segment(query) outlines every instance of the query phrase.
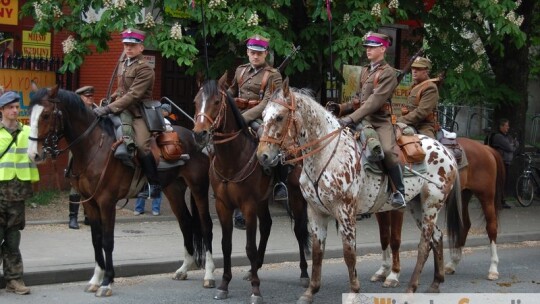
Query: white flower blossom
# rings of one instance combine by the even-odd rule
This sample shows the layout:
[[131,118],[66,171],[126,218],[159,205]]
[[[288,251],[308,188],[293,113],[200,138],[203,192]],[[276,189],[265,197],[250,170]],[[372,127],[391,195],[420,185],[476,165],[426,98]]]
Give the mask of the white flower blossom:
[[127,5],[126,0],[116,0],[114,3],[114,8],[119,9],[125,9]]
[[347,13],[345,13],[343,17],[343,22],[346,23],[350,21],[350,15]]
[[46,16],[44,12],[42,11],[41,6],[39,3],[35,2],[33,4],[35,11],[36,15],[36,19],[39,21],[42,21]]
[[388,3],[388,8],[391,9],[397,9],[399,6],[399,1],[397,0],[391,0],[389,4]]
[[515,21],[514,24],[519,27],[521,26],[524,20],[524,17],[523,16],[519,16]]
[[380,17],[381,15],[381,7],[379,3],[375,3],[373,7],[372,6],[371,15],[375,17]]
[[133,4],[141,6],[139,5],[143,5],[143,0],[130,0]]
[[152,15],[149,11],[145,16],[144,21],[144,28],[148,28],[146,29],[152,28],[156,25]]
[[171,29],[170,34],[170,38],[176,40],[180,40],[182,37],[182,29],[181,25],[177,22],[178,23],[175,23]]
[[89,24],[92,24],[97,23],[98,20],[97,15],[93,9],[91,9],[87,12],[86,13],[86,19]]
[[256,11],[252,13],[247,22],[247,25],[250,26],[257,26],[259,23],[259,17]]
[[62,45],[64,54],[68,54],[72,52],[74,50],[77,43],[75,39],[70,35],[67,39],[62,42]]
[[456,73],[460,74],[462,73],[464,69],[463,64],[460,64],[454,69]]
[[473,65],[472,63],[472,68],[476,71],[480,71],[482,67],[483,63],[482,65],[482,60],[481,59],[477,60]]
[[227,4],[226,0],[211,0],[208,2],[208,6],[210,9],[214,9],[220,6],[227,6]]
[[280,29],[286,30],[288,28],[288,24],[289,23],[286,22],[282,23],[279,25]]
[[60,18],[63,14],[59,7],[55,6],[53,8],[53,14],[55,18]]
[[114,0],[104,0],[104,3],[103,1],[104,8],[108,8],[106,9],[113,7],[114,3],[113,4]]
[[275,0],[272,4],[272,8],[275,9],[279,9],[281,6],[279,2],[278,4]]

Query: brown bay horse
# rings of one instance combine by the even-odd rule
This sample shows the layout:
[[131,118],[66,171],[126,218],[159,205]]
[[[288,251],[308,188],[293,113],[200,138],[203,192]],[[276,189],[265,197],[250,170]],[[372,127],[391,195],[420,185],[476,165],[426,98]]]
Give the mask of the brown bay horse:
[[[248,275],[251,282],[251,303],[262,303],[263,299],[260,290],[260,281],[257,270],[262,266],[272,223],[268,204],[272,193],[273,175],[258,163],[255,152],[259,141],[250,131],[233,99],[226,94],[225,77],[221,78],[218,84],[215,80],[206,81],[195,98],[196,116],[194,130],[197,141],[202,145],[213,145],[211,156],[210,181],[214,191],[216,202],[216,209],[222,228],[223,237],[221,242],[224,261],[224,270],[222,280],[214,299],[226,299],[228,295],[228,287],[232,278],[231,267],[232,236],[233,228],[232,218],[234,209],[239,208],[246,219],[246,254],[250,261],[251,267]],[[309,280],[305,252],[309,252],[309,233],[307,227],[307,214],[306,203],[298,187],[298,168],[289,175],[290,181],[287,185],[289,192],[290,210],[294,219],[294,231],[299,244],[300,258],[301,280],[305,287]],[[260,239],[258,247],[256,243],[258,220]]]
[[[473,195],[477,197],[481,205],[486,223],[486,230],[490,243],[491,258],[487,278],[491,280],[497,280],[499,276],[498,269],[498,258],[496,242],[497,241],[498,215],[502,202],[502,190],[504,186],[504,163],[499,153],[490,147],[472,139],[464,138],[456,139],[465,152],[468,163],[466,167],[459,169],[461,185],[463,229],[460,234],[456,236],[456,245],[450,249],[451,259],[445,266],[445,273],[454,274],[456,268],[462,257],[462,252],[471,224],[469,212],[469,202]],[[372,277],[371,281],[383,281],[383,287],[396,287],[399,283],[400,266],[399,253],[401,241],[401,231],[403,220],[403,213],[391,211],[392,212],[376,213],[377,220],[379,225],[380,237],[383,258],[382,265]]]
[[[117,201],[128,196],[136,170],[127,166],[112,156],[115,139],[112,122],[107,119],[98,119],[93,112],[85,107],[79,96],[72,92],[59,89],[55,87],[51,89],[41,89],[35,93],[30,104],[31,114],[31,140],[29,144],[28,153],[32,160],[39,163],[50,157],[55,157],[68,149],[72,152],[73,159],[71,183],[85,199],[82,203],[90,222],[96,267],[86,289],[87,292],[95,292],[96,296],[110,296],[115,275],[113,264],[114,234]],[[191,158],[183,165],[159,171],[160,180],[165,194],[177,219],[183,235],[185,251],[184,263],[175,273],[173,278],[179,280],[186,279],[188,270],[205,263],[204,287],[215,287],[213,272],[215,268],[212,255],[212,221],[210,216],[208,199],[209,181],[208,177],[209,157],[200,151],[194,141],[192,131],[176,126],[175,131],[179,134],[184,152]],[[68,148],[60,150],[57,142],[63,138],[67,141]],[[185,198],[187,187],[191,190],[191,206],[187,205]]]

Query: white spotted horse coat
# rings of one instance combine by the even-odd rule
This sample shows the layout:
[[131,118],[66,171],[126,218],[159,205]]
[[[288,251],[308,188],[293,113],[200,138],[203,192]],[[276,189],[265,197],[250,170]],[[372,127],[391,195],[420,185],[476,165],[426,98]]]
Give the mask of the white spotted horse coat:
[[[361,163],[361,149],[349,129],[341,129],[336,118],[315,101],[307,92],[289,88],[286,80],[282,88],[275,93],[263,113],[264,129],[257,153],[260,162],[266,166],[274,166],[281,158],[282,153],[291,154],[301,151],[303,155],[290,161],[303,160],[303,168],[300,181],[303,194],[308,202],[308,214],[312,232],[312,251],[313,265],[310,285],[300,299],[298,303],[310,303],[321,284],[321,269],[328,223],[335,219],[342,238],[344,257],[348,270],[351,292],[359,292],[360,287],[355,267],[356,263],[356,215],[369,211],[376,204],[378,191],[382,187],[387,188],[386,177],[381,185],[382,177],[363,170]],[[455,185],[459,181],[457,167],[455,160],[440,143],[426,136],[419,136],[426,153],[425,163],[427,171],[424,175],[426,179],[417,176],[405,178],[406,196],[409,209],[421,231],[417,263],[409,284],[407,292],[416,292],[420,273],[429,255],[429,250],[433,247],[436,268],[434,280],[428,291],[438,291],[439,284],[444,281],[442,232],[436,224],[438,214],[444,204]],[[292,148],[283,144],[289,137],[300,146]],[[391,204],[386,203],[377,212],[392,210]],[[457,200],[452,206],[459,208]],[[452,223],[460,223],[458,219]],[[458,228],[448,227],[453,230]]]

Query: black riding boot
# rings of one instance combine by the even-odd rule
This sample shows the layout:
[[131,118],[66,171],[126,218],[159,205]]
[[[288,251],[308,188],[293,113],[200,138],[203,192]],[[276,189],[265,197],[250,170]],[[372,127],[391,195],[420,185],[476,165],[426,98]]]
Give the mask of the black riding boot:
[[79,229],[78,220],[78,215],[80,203],[80,195],[74,194],[73,194],[69,196],[69,202],[70,200],[69,207],[69,225],[68,225],[70,229]]
[[286,183],[288,177],[290,166],[281,164],[276,167],[276,171],[278,178],[278,182],[274,185],[273,192],[274,201],[277,202],[285,202],[285,204],[288,200],[288,191],[285,183]]
[[406,204],[404,196],[405,194],[405,190],[403,182],[403,176],[400,164],[388,169],[389,176],[395,186],[396,190],[391,196],[391,203],[394,208],[402,208],[406,207]]
[[159,198],[162,189],[160,184],[159,179],[157,168],[153,155],[149,153],[140,158],[141,167],[143,172],[147,178],[148,182],[147,187],[136,196],[141,197],[147,199],[152,199]]

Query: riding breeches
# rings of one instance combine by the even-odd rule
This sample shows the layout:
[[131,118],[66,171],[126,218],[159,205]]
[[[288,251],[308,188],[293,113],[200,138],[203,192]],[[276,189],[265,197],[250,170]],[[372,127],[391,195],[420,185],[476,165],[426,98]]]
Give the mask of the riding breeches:
[[396,139],[394,129],[394,127],[390,121],[383,123],[376,122],[370,121],[378,135],[382,148],[384,152],[384,159],[383,161],[386,168],[391,168],[398,165],[398,156],[394,149],[396,144]]

